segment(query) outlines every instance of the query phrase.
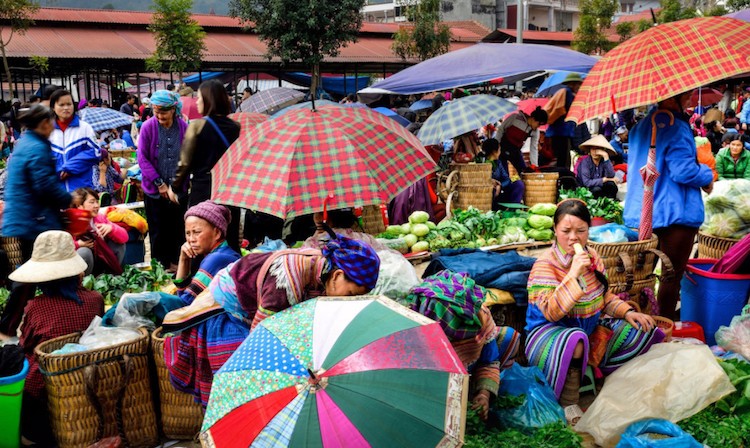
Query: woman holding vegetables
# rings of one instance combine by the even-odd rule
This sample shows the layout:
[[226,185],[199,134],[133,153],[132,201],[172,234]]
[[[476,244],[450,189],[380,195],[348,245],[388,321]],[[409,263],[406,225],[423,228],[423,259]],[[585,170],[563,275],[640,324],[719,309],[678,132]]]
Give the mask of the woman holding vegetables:
[[591,248],[583,248],[587,241],[591,218],[587,207],[583,201],[569,198],[559,204],[554,215],[555,244],[538,259],[532,268],[528,282],[529,301],[526,330],[528,335],[525,349],[530,365],[537,365],[545,374],[562,406],[577,405],[580,385],[584,370],[588,364],[599,374],[609,374],[629,360],[645,352],[655,343],[661,342],[665,336],[650,316],[637,312],[609,291],[602,261]]

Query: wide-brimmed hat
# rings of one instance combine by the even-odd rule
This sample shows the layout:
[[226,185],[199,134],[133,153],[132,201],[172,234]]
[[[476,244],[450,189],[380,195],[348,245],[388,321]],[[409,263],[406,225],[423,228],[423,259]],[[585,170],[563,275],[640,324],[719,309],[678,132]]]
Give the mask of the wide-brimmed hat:
[[565,84],[575,82],[583,83],[583,79],[579,73],[572,72],[574,73],[569,73],[565,78],[562,83]]
[[35,240],[31,259],[22,265],[8,276],[9,280],[25,283],[41,283],[76,276],[85,271],[87,267],[86,262],[77,254],[72,235],[66,232],[54,230],[41,233]]
[[591,150],[592,149],[599,149],[604,150],[611,156],[615,156],[616,152],[614,149],[604,136],[599,134],[600,135],[596,135],[583,143],[579,145],[579,148]]

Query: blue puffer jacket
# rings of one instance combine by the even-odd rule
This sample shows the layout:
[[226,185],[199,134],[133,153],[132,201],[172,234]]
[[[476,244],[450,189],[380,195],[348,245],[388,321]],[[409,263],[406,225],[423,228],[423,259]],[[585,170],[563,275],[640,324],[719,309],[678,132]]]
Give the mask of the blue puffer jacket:
[[55,161],[52,155],[49,142],[44,138],[32,131],[26,131],[18,141],[8,166],[8,177],[5,194],[5,208],[2,227],[2,235],[6,237],[16,237],[33,240],[41,233],[48,230],[61,230],[60,210],[69,206],[71,201],[71,196],[65,189],[55,169]]
[[96,142],[96,135],[92,127],[87,123],[80,120],[77,114],[64,132],[59,127],[56,121],[54,131],[50,137],[51,147],[56,160],[56,173],[66,172],[70,175],[64,182],[67,191],[71,192],[80,187],[93,187],[91,172],[93,166],[98,165],[101,157],[100,148]]
[[[660,175],[657,179],[654,190],[653,229],[663,228],[676,224],[697,228],[701,225],[704,219],[704,209],[700,188],[709,185],[713,179],[712,171],[708,166],[698,163],[696,145],[686,117],[674,112],[674,123],[670,125],[670,118],[668,114],[661,112],[656,117],[657,130],[656,149],[656,167]],[[629,136],[628,190],[625,203],[624,218],[625,224],[630,227],[639,228],[643,193],[643,181],[639,171],[647,162],[652,130],[652,116],[657,110],[653,110],[632,129]]]

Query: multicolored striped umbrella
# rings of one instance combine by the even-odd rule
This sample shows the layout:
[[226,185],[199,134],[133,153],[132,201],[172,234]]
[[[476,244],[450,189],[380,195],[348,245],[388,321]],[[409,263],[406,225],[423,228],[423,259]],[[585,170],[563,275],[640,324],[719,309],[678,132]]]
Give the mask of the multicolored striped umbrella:
[[254,128],[254,132],[241,135],[230,147],[212,170],[214,180],[212,198],[218,202],[259,211],[283,218],[292,217],[322,211],[324,202],[331,193],[334,197],[327,203],[330,209],[357,207],[387,202],[399,193],[436,169],[435,163],[416,137],[392,119],[367,108],[347,108],[330,106],[315,110],[299,109],[270,119]]
[[425,121],[418,133],[419,140],[425,145],[435,145],[480,128],[490,123],[496,122],[507,114],[516,110],[517,106],[508,101],[495,96],[482,94],[465,97],[445,103]]
[[241,129],[241,134],[242,134],[252,129],[259,124],[269,119],[268,115],[256,113],[248,112],[236,112],[227,116],[233,120],[239,122]]
[[595,117],[612,113],[612,102],[621,110],[652,104],[722,79],[750,72],[750,23],[726,17],[707,17],[679,21],[659,25],[639,34],[616,47],[595,64],[584,81],[567,115],[568,119],[580,122]]
[[345,298],[321,298],[304,302],[264,320],[248,337],[215,376],[201,434],[204,448],[313,446],[331,448],[459,446],[462,442],[468,378],[465,370],[438,323],[407,309],[384,297],[362,296]]
[[246,104],[243,108],[244,111],[251,112],[272,114],[285,107],[295,104],[303,99],[305,94],[296,90],[284,87],[277,87],[258,92],[248,99]]

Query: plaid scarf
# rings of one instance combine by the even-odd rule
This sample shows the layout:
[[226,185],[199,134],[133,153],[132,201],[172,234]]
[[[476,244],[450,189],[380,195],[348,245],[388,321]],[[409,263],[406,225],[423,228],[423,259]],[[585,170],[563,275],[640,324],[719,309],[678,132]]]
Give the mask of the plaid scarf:
[[444,270],[425,279],[422,284],[412,289],[406,300],[410,303],[410,308],[415,311],[438,322],[451,342],[477,337],[481,333],[483,323],[480,316],[484,298],[484,289],[465,273],[454,273],[448,270]]

